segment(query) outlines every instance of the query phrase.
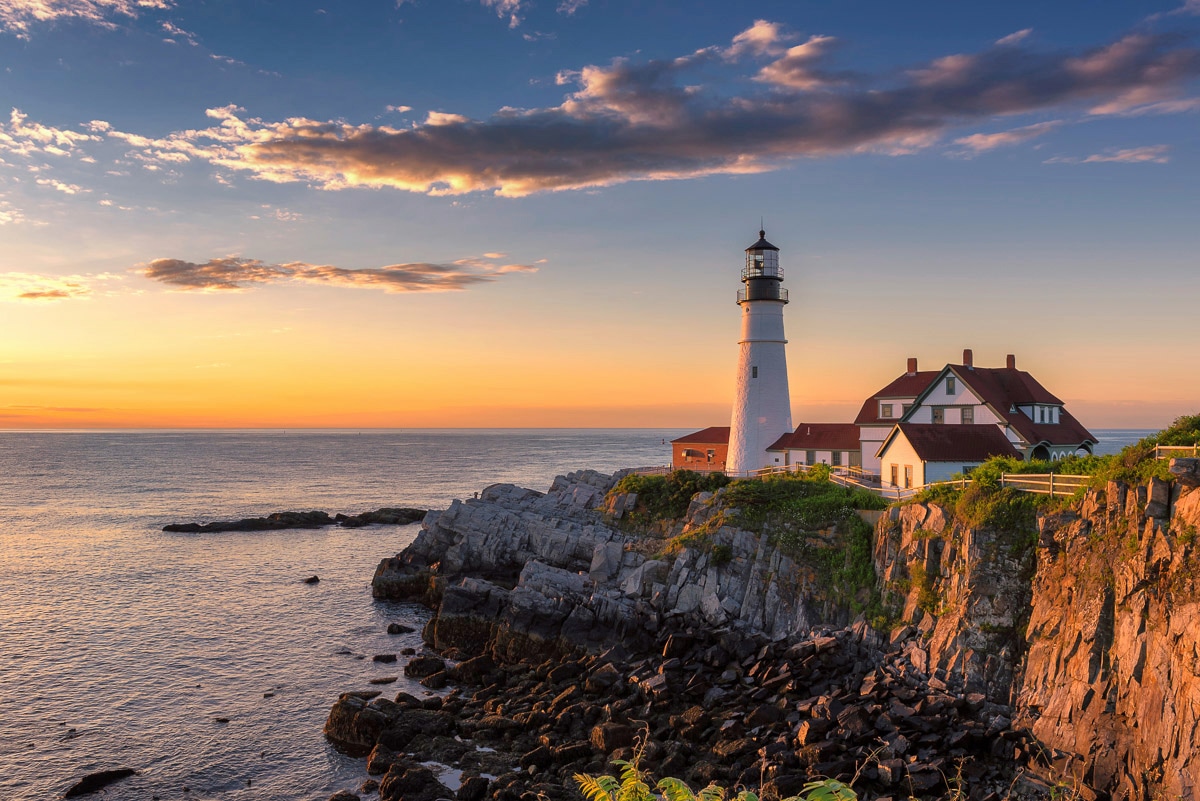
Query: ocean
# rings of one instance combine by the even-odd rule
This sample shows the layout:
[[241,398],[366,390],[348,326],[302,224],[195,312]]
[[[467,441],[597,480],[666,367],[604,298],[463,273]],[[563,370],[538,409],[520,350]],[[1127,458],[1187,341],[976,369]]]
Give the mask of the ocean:
[[[539,430],[0,432],[0,800],[56,799],[83,774],[126,766],[140,771],[99,797],[135,801],[167,800],[324,799],[339,789],[354,789],[366,778],[363,760],[340,755],[323,740],[320,727],[339,692],[370,688],[371,678],[401,677],[381,689],[421,694],[425,689],[403,678],[401,664],[374,663],[371,656],[420,647],[419,633],[389,637],[387,623],[401,621],[419,630],[428,613],[416,606],[373,601],[369,582],[379,559],[395,554],[416,536],[418,525],[208,534],[162,533],[165,523],[236,519],[292,509],[355,513],[387,506],[439,508],[500,481],[545,490],[556,475],[585,467],[603,471],[668,463],[670,440],[685,429]],[[1149,433],[1141,430],[1096,431],[1108,453]]]

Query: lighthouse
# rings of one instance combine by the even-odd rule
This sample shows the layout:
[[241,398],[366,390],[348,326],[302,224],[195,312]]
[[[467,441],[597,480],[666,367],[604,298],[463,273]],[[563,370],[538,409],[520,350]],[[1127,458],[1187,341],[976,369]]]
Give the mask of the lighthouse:
[[738,475],[773,464],[766,451],[779,437],[792,431],[789,388],[786,360],[783,312],[788,300],[788,292],[782,285],[784,273],[779,264],[779,249],[765,239],[765,231],[759,230],[759,240],[746,249],[745,265],[741,274],[743,286],[738,292],[737,301],[742,313],[741,335],[726,469],[729,474]]

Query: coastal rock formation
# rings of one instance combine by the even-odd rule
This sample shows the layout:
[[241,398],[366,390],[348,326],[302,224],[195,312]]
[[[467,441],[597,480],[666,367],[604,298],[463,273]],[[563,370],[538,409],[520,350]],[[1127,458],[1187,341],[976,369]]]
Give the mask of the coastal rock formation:
[[901,621],[917,625],[927,636],[910,644],[909,658],[922,669],[944,670],[952,685],[1000,699],[1010,698],[1018,659],[1022,651],[1021,634],[1029,615],[1032,595],[1031,578],[1036,558],[1031,516],[1029,532],[956,520],[953,511],[935,503],[916,503],[892,507],[877,526],[874,553],[876,569],[886,600],[898,601]]
[[[380,564],[372,584],[376,598],[420,600],[436,611],[422,635],[439,657],[414,659],[410,672],[429,687],[454,687],[444,701],[345,694],[332,711],[325,732],[340,748],[369,753],[379,770],[401,778],[411,769],[398,753],[437,754],[440,762],[499,777],[470,791],[500,801],[521,801],[529,792],[559,799],[573,772],[604,772],[610,759],[630,756],[634,734],[648,738],[644,767],[701,785],[769,782],[785,796],[811,775],[859,776],[860,786],[874,793],[929,796],[947,792],[949,775],[974,798],[1064,785],[1092,798],[1198,798],[1200,755],[1191,741],[1200,724],[1200,568],[1195,539],[1200,526],[1200,460],[1173,461],[1171,482],[1154,479],[1142,487],[1115,482],[1050,515],[1014,500],[990,506],[913,503],[889,509],[876,526],[872,555],[881,592],[901,624],[885,635],[873,631],[823,590],[822,576],[771,545],[770,538],[737,529],[722,492],[696,494],[684,519],[659,532],[678,544],[666,550],[617,529],[614,522],[636,508],[636,497],[607,493],[619,479],[586,471],[558,478],[546,494],[501,484],[425,518],[420,536],[405,552]],[[484,745],[503,765],[479,768],[479,753],[461,743]],[[816,533],[805,547],[826,548],[827,535]]]
[[[380,564],[372,583],[376,598],[422,600],[438,610],[424,634],[435,650],[454,649],[473,656],[493,641],[501,654],[529,649],[547,656],[579,649],[595,650],[617,641],[635,649],[648,645],[665,620],[677,617],[708,626],[730,626],[776,638],[799,635],[824,622],[849,622],[846,611],[813,605],[817,577],[776,548],[767,539],[725,524],[710,533],[711,549],[684,548],[658,559],[637,549],[642,540],[624,534],[606,523],[600,505],[620,477],[586,471],[559,477],[545,495],[510,485],[492,485],[477,498],[454,502],[446,511],[427,514],[417,540],[403,553]],[[703,493],[694,500],[678,532],[685,535],[709,525],[717,508],[711,494]]]
[[1178,480],[1172,485],[1156,479],[1141,487],[1111,481],[1103,490],[1090,490],[1078,509],[1044,519],[1028,631],[1028,652],[1018,702],[1018,720],[1049,750],[1054,769],[1122,799],[1200,798],[1200,755],[1195,738],[1200,726],[1200,562],[1195,539],[1200,526],[1200,461],[1179,459],[1171,467]]
[[210,533],[234,531],[248,532],[302,528],[318,528],[335,525],[354,528],[374,524],[405,525],[420,521],[426,515],[426,510],[401,507],[386,507],[375,511],[349,516],[340,513],[333,517],[323,511],[295,512],[277,512],[265,517],[249,518],[233,521],[218,521],[207,523],[168,524],[161,529],[166,532],[183,533]]

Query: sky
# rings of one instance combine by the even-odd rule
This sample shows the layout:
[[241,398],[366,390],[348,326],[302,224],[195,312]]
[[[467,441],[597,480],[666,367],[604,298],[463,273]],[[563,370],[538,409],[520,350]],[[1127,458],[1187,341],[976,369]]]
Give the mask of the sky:
[[914,358],[936,370],[972,347],[976,364],[1001,367],[1010,352],[1088,427],[1159,427],[1200,407],[1200,0],[1110,2],[649,2],[645,0],[274,0],[0,0],[0,428],[249,427],[697,427],[728,424],[741,314],[735,302],[744,251],[763,224],[786,270],[788,355],[794,421],[844,421]]

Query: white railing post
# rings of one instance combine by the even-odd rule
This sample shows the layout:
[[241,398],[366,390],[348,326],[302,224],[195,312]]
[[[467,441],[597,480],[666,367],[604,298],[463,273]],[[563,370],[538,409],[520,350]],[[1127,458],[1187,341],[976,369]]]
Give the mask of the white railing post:
[[1050,472],[1049,477],[1049,493],[1051,498],[1054,498],[1055,493],[1055,489],[1054,474]]

